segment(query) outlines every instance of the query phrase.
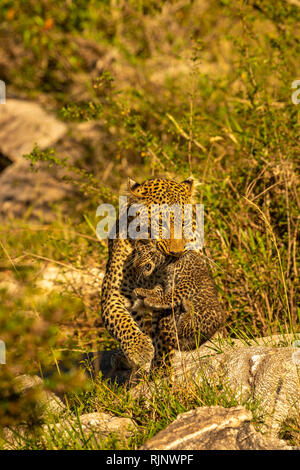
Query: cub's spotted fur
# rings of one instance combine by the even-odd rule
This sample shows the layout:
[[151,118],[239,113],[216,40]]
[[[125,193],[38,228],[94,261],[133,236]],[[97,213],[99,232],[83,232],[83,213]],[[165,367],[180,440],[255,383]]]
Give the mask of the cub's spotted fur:
[[[143,277],[147,278],[155,269],[159,271],[162,277],[162,283],[152,289],[136,288],[134,292],[137,297],[143,300],[145,306],[153,311],[153,319],[152,332],[155,349],[155,364],[161,364],[163,357],[171,359],[171,352],[175,349],[193,349],[207,340],[224,324],[223,312],[218,301],[214,284],[206,263],[200,252],[189,250],[174,262],[170,257],[159,252],[154,241],[136,241],[136,258],[135,265]],[[140,303],[138,308],[143,309]]]

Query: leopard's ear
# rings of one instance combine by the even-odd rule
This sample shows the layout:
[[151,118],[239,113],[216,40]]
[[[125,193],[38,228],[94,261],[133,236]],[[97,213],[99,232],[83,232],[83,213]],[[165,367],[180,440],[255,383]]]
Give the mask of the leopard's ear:
[[138,189],[140,186],[140,184],[133,180],[134,179],[128,178],[128,189],[130,192],[132,194],[137,197],[141,197],[142,196],[138,193]]
[[191,176],[185,180],[180,184],[185,187],[190,195],[193,195],[194,190],[195,182],[194,178]]

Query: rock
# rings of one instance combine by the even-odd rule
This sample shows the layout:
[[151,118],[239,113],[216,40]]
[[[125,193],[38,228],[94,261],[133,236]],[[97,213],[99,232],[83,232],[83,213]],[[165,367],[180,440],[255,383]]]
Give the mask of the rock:
[[[104,138],[103,125],[98,122],[72,123],[67,125],[58,120],[50,114],[46,113],[40,105],[29,101],[9,99],[0,109],[0,215],[2,219],[16,218],[21,219],[25,216],[27,220],[49,223],[57,219],[57,211],[63,214],[70,211],[70,207],[74,208],[74,195],[79,194],[76,185],[68,184],[64,181],[64,177],[74,178],[74,173],[63,167],[54,165],[50,168],[48,162],[39,162],[36,166],[37,172],[31,171],[30,162],[22,156],[31,152],[36,142],[39,148],[53,147],[58,158],[67,160],[68,164],[77,167],[77,162],[87,160],[90,170],[100,171],[102,184],[109,178],[112,182],[118,178],[112,176],[112,162],[108,162],[100,157],[107,152],[108,145]],[[53,210],[53,205],[58,205],[58,211]]]
[[25,161],[21,161],[6,168],[0,175],[0,216],[22,218],[31,214],[33,218],[48,222],[57,217],[50,206],[55,203],[60,203],[60,210],[64,211],[63,199],[69,196],[71,197],[73,193],[69,185],[59,182],[46,171],[42,170],[37,173],[30,172],[29,163]]
[[114,416],[104,413],[95,412],[79,416],[79,420],[74,418],[74,416],[69,416],[64,422],[60,421],[57,423],[43,425],[38,431],[38,440],[48,442],[49,436],[54,435],[59,436],[59,440],[65,441],[72,445],[73,438],[78,444],[78,440],[83,445],[85,441],[89,441],[93,438],[97,441],[104,440],[112,433],[114,433],[118,439],[123,441],[132,436],[136,429],[136,425],[132,419]]
[[56,441],[64,443],[72,448],[76,445],[85,446],[86,442],[96,446],[108,437],[113,432],[115,437],[123,443],[126,439],[133,435],[136,429],[136,425],[132,419],[114,416],[104,413],[99,413],[98,412],[81,415],[77,420],[70,416],[66,419],[57,423],[44,425],[38,430],[36,430],[35,438],[39,442],[44,442],[45,447],[49,445],[49,440],[53,435]]
[[31,152],[35,143],[42,149],[53,145],[66,134],[67,126],[43,109],[39,104],[24,100],[8,99],[5,105],[0,107],[0,152],[2,156],[0,164],[1,168],[0,181],[0,216],[23,218],[26,213],[35,212],[35,217],[48,222],[54,219],[50,205],[63,200],[70,192],[69,186],[58,181],[47,171],[42,168],[37,174],[30,171],[30,163],[24,159],[23,155]]
[[25,395],[34,391],[37,406],[36,411],[39,415],[40,421],[33,426],[26,423],[8,428],[0,429],[5,449],[13,449],[23,446],[25,438],[29,438],[38,443],[43,443],[47,446],[52,437],[59,442],[63,440],[66,444],[81,443],[81,445],[93,438],[97,441],[105,439],[113,432],[119,440],[123,441],[132,436],[137,427],[133,419],[115,416],[99,412],[84,414],[77,418],[71,413],[60,399],[52,392],[45,391],[43,385],[43,380],[37,376],[22,375],[15,378],[16,391]]
[[[19,376],[14,379],[16,391],[22,395],[31,395],[31,401],[32,399],[32,392],[34,392],[34,400],[35,406],[34,411],[37,419],[39,418],[40,423],[44,422],[49,419],[53,420],[58,418],[67,413],[67,408],[58,396],[57,396],[52,392],[44,390],[43,380],[37,376],[24,375]],[[37,425],[33,427],[25,423],[26,424],[15,425],[10,427],[0,428],[0,436],[4,442],[3,447],[8,450],[16,448],[18,445],[22,445],[27,437],[31,437],[35,435],[35,433],[42,429],[42,426]]]
[[7,99],[6,104],[0,108],[0,152],[14,162],[20,161],[23,155],[32,151],[34,143],[37,143],[42,149],[52,145],[62,137],[66,132],[67,126],[45,111],[39,104],[25,100]]
[[[188,368],[190,375],[200,384],[204,377],[211,384],[218,382],[230,388],[239,400],[245,400],[251,397],[256,401],[263,412],[265,420],[264,427],[266,432],[276,435],[287,418],[297,417],[299,412],[300,395],[299,366],[293,361],[293,355],[295,351],[294,347],[274,348],[263,346],[254,346],[250,347],[234,349],[225,353],[200,359],[198,363],[198,369],[194,365]],[[181,366],[177,363],[175,371],[175,380],[185,380]],[[191,361],[191,356],[186,362]]]
[[32,389],[36,389],[38,393],[36,395],[38,410],[41,418],[44,418],[50,415],[58,415],[66,411],[66,407],[59,397],[52,392],[44,390],[43,381],[40,377],[36,376],[30,376],[25,374],[15,378],[15,382],[17,391],[25,395],[31,391]]
[[116,438],[123,442],[135,433],[137,427],[134,421],[129,418],[125,418],[102,413],[95,412],[79,416],[79,419],[75,419],[74,415],[70,414],[65,416],[63,421],[52,422],[31,428],[25,425],[15,427],[12,429],[5,428],[2,432],[4,443],[3,445],[5,449],[10,450],[23,447],[25,440],[29,438],[39,445],[43,444],[47,448],[49,448],[49,442],[55,448],[63,442],[65,446],[70,446],[70,448],[76,448],[79,444],[82,448],[88,442],[95,446],[108,437],[113,433]]
[[[74,196],[79,194],[77,184],[66,183],[65,176],[69,181],[78,177],[70,167],[81,167],[83,162],[87,163],[90,171],[101,175],[101,183],[105,184],[107,178],[112,185],[120,178],[112,173],[113,162],[105,160],[105,155],[110,154],[110,146],[113,150],[114,144],[109,142],[115,138],[116,130],[109,131],[112,138],[108,139],[102,121],[65,124],[43,109],[40,104],[26,100],[8,99],[6,105],[1,105],[0,112],[0,217],[5,220],[14,218],[49,223],[58,218],[58,212],[63,214],[70,212],[70,206],[74,211]],[[38,171],[31,171],[30,162],[23,157],[34,149],[35,142],[40,149],[54,148],[56,156],[62,160],[67,159],[66,167],[58,165],[51,166],[48,162],[38,162],[35,167]],[[88,48],[94,55],[86,59],[96,64],[97,50],[87,44]],[[81,198],[77,198],[75,204],[79,204]],[[58,210],[53,210],[53,205],[57,206]]]
[[123,437],[128,437],[132,435],[135,431],[137,427],[135,423],[132,419],[114,416],[104,413],[95,412],[95,413],[84,414],[80,416],[80,422],[84,431],[84,432],[91,431],[99,433],[102,435],[106,436],[110,433],[114,432]]
[[276,438],[266,437],[257,432],[251,424],[252,413],[241,406],[230,408],[224,408],[220,406],[212,406],[210,407],[201,407],[179,415],[176,420],[165,429],[161,431],[142,446],[140,450],[291,450],[292,448],[283,441]]
[[61,288],[65,291],[75,292],[79,294],[92,296],[99,293],[102,283],[104,275],[104,271],[97,268],[92,268],[85,271],[81,271],[78,269],[69,269],[56,266],[50,265],[45,268],[41,278],[36,283],[37,286],[48,291]]
[[[223,353],[216,354],[216,350],[221,346],[221,342],[212,344],[208,342],[196,351],[184,352],[176,352],[174,361],[173,378],[174,382],[183,382],[194,381],[200,385],[205,381],[212,385],[219,384],[230,389],[237,399],[242,402],[250,398],[256,401],[263,413],[264,419],[263,431],[276,436],[284,422],[289,418],[298,418],[300,409],[300,396],[299,361],[295,360],[296,348],[291,346],[273,347],[274,343],[283,342],[283,336],[274,338],[262,338],[265,345],[247,346],[241,347],[241,342],[237,341],[237,347],[228,344],[222,348]],[[143,396],[150,398],[152,388],[158,386],[155,384],[142,382],[133,389],[131,393],[135,397]],[[285,342],[292,341],[292,337],[286,337]]]

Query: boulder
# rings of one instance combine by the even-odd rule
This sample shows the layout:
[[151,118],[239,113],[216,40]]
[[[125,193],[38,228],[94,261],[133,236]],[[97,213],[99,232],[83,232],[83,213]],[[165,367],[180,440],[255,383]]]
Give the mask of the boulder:
[[41,169],[38,173],[31,172],[29,162],[24,160],[9,166],[0,174],[0,216],[5,219],[10,218],[17,218],[30,217],[31,219],[40,220],[47,223],[57,218],[57,214],[53,210],[51,206],[59,203],[59,209],[63,212],[67,209],[63,201],[67,196],[71,197],[73,192],[70,186],[59,181],[46,171]]
[[212,406],[210,407],[201,407],[179,415],[176,420],[165,429],[161,431],[142,446],[140,450],[253,450],[291,450],[292,448],[283,441],[273,437],[268,437],[264,436],[255,430],[251,423],[252,413],[241,406],[226,408],[219,406]]
[[66,411],[66,406],[58,396],[52,392],[44,390],[43,380],[37,375],[31,376],[23,374],[15,378],[16,390],[20,393],[24,395],[28,394],[32,389],[37,391],[36,397],[37,405],[37,412],[39,412],[41,418],[44,418],[50,415],[58,415]]
[[43,384],[43,380],[37,376],[22,375],[15,378],[16,391],[24,395],[28,394],[34,389],[37,408],[36,406],[36,411],[39,415],[40,419],[34,426],[25,423],[20,425],[2,429],[0,435],[3,440],[2,446],[8,450],[17,448],[24,445],[25,440],[29,438],[39,444],[43,444],[47,447],[52,440],[55,448],[55,442],[64,442],[66,446],[72,446],[79,443],[82,446],[91,439],[96,442],[106,439],[113,432],[117,439],[124,441],[128,438],[133,435],[137,427],[135,423],[132,419],[117,416],[113,416],[106,413],[98,412],[84,414],[76,417],[71,413],[60,399],[52,392],[45,391]]
[[[224,388],[229,388],[237,399],[242,403],[250,398],[256,401],[258,406],[261,410],[264,418],[263,431],[272,435],[276,436],[285,421],[292,418],[298,419],[300,409],[300,367],[298,355],[299,349],[293,346],[294,337],[285,337],[285,344],[289,342],[291,346],[274,347],[284,340],[283,336],[273,337],[256,339],[255,345],[245,346],[239,341],[231,345],[223,340],[208,342],[195,351],[184,352],[176,351],[172,375],[172,381],[187,383],[191,381],[200,384],[206,382],[213,386],[217,384]],[[159,384],[148,382],[141,382],[131,392],[135,397],[142,396],[150,398],[153,390]],[[162,379],[163,382],[171,380],[167,377]]]
[[37,103],[25,100],[9,99],[0,108],[0,216],[22,218],[30,213],[34,212],[36,217],[47,222],[53,220],[51,205],[62,200],[70,191],[68,185],[60,183],[48,172],[42,169],[37,173],[30,172],[30,163],[22,157],[31,152],[36,142],[41,150],[53,145],[66,134],[68,128],[65,124],[46,111]]
[[25,100],[7,99],[6,104],[0,107],[0,152],[13,162],[21,161],[23,155],[31,152],[35,142],[42,149],[52,145],[60,139],[65,134],[67,129],[66,125],[47,112],[37,103]]
[[132,419],[116,416],[112,416],[106,413],[95,412],[86,414],[80,416],[80,422],[84,432],[86,433],[90,432],[99,433],[103,436],[106,436],[110,433],[117,433],[121,437],[126,438],[131,436],[135,431],[137,427],[135,423]]
[[13,428],[6,428],[2,431],[3,447],[7,450],[12,450],[22,447],[27,438],[33,441],[37,445],[53,449],[59,449],[62,444],[66,448],[77,448],[78,445],[84,448],[87,442],[96,447],[112,434],[120,441],[124,442],[133,435],[137,427],[134,421],[129,418],[114,416],[104,413],[96,412],[82,415],[76,418],[71,413],[56,421],[52,420],[45,424],[33,428],[25,425],[17,426]]
[[35,434],[35,438],[39,442],[43,442],[46,447],[49,445],[49,438],[54,437],[54,448],[56,441],[63,442],[66,447],[73,448],[78,445],[83,448],[87,442],[96,447],[113,433],[116,439],[123,442],[134,434],[136,427],[135,422],[129,418],[125,418],[102,413],[95,412],[82,415],[76,419],[70,415],[66,420],[55,423],[43,425]]

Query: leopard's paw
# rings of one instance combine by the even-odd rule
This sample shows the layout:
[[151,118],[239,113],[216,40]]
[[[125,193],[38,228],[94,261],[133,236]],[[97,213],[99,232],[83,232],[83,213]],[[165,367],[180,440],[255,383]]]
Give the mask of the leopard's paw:
[[154,347],[151,338],[144,334],[145,333],[140,333],[135,339],[131,341],[129,345],[123,346],[123,349],[128,361],[133,369],[141,369],[147,372],[149,372],[151,365],[152,360],[154,356]]

